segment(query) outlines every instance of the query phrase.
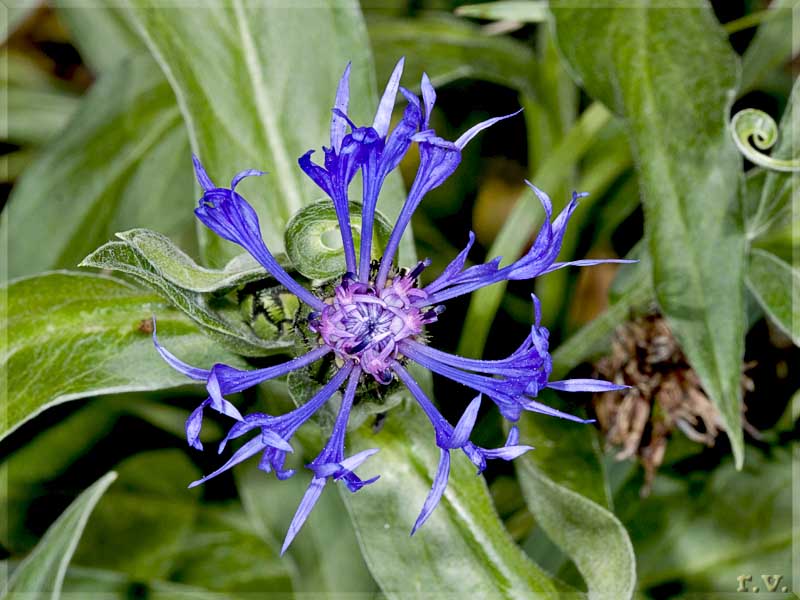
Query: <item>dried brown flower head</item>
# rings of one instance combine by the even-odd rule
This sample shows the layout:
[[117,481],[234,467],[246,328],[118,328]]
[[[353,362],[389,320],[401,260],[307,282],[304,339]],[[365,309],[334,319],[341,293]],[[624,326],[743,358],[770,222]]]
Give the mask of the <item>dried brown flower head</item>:
[[[648,494],[658,467],[662,464],[669,437],[676,428],[693,441],[713,447],[717,436],[724,428],[717,409],[706,395],[696,374],[689,365],[664,318],[657,314],[648,314],[621,325],[615,333],[610,354],[595,364],[597,374],[616,383],[630,385],[630,389],[594,394],[594,406],[598,421],[609,446],[621,448],[615,457],[620,461],[637,456],[645,471],[645,483],[641,492],[643,496]],[[743,374],[743,388],[752,390],[752,381]]]

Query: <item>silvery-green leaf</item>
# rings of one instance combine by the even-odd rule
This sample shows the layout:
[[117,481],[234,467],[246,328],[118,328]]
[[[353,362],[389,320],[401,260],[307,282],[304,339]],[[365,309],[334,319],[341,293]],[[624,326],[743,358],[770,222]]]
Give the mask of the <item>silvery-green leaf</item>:
[[607,2],[600,8],[578,8],[568,1],[551,1],[559,47],[589,94],[605,103],[626,120],[642,185],[646,232],[652,258],[655,293],[664,314],[710,398],[719,409],[738,465],[743,461],[740,376],[744,345],[744,281],[745,241],[740,211],[741,160],[725,125],[738,82],[738,61],[709,5],[703,4],[677,10],[666,0],[633,6],[622,0]]
[[188,379],[168,366],[154,349],[151,334],[152,315],[158,315],[160,342],[186,362],[206,369],[218,361],[243,368],[242,359],[211,343],[188,318],[157,297],[112,278],[81,273],[55,272],[11,282],[0,296],[0,312],[8,326],[8,342],[0,355],[0,367],[6,395],[0,401],[7,409],[0,438],[51,406],[74,399],[109,393],[170,388],[190,383]]
[[542,0],[502,0],[504,1],[487,2],[476,4],[463,5],[458,7],[455,12],[459,16],[490,20],[498,20],[513,21],[523,23],[537,23],[546,22],[548,18],[547,2]]
[[[187,280],[198,274],[208,282],[230,280],[230,273],[197,270],[192,273],[180,273],[180,268],[190,268],[188,258],[181,253],[168,253],[175,247],[164,237],[155,252],[153,247],[145,245],[148,255],[143,254],[133,243],[120,241],[108,242],[84,259],[80,266],[112,270],[129,275],[164,297],[201,327],[203,331],[238,354],[250,356],[260,356],[285,351],[293,345],[292,341],[262,339],[243,321],[237,306],[223,298],[215,299],[210,294],[188,290],[174,283],[170,279],[178,279],[193,286],[200,285]],[[169,278],[162,273],[162,263],[170,274]],[[155,236],[147,236],[150,242],[154,240]]]
[[[199,265],[167,237],[157,232],[145,229],[134,229],[125,232],[117,233],[116,237],[126,242],[158,270],[159,274],[167,281],[184,290],[205,293],[225,291],[250,282],[270,277],[259,263],[247,252],[233,258],[221,269],[209,269]],[[290,266],[286,260],[279,256],[276,258],[286,267]]]
[[800,278],[800,269],[792,266],[769,252],[759,249],[753,249],[750,254],[747,275],[747,281],[748,287],[760,305],[771,319],[796,345],[800,346]]
[[459,452],[453,451],[449,484],[439,505],[422,528],[409,538],[409,533],[429,491],[436,471],[439,454],[432,429],[418,410],[391,411],[382,430],[375,434],[364,428],[351,435],[352,452],[377,446],[381,450],[362,466],[359,474],[365,477],[381,474],[379,481],[353,494],[344,489],[339,490],[355,526],[364,556],[374,578],[388,598],[406,598],[420,593],[469,597],[523,599],[558,598],[571,591],[578,599],[581,595],[553,579],[527,558],[513,541],[497,515],[482,477],[476,476],[474,465]]
[[[632,598],[636,581],[636,564],[632,546],[626,530],[613,513],[595,433],[589,425],[584,425],[535,414],[524,414],[519,423],[521,443],[533,445],[536,449],[516,459],[515,464],[525,500],[537,523],[575,564],[586,582],[589,599],[608,600],[622,600]],[[554,405],[555,394],[543,394],[542,401],[549,405]]]
[[82,493],[50,527],[37,546],[18,567],[2,592],[1,598],[9,600],[29,598],[34,595],[38,598],[48,598],[56,600],[60,597],[62,584],[66,570],[91,513],[100,498],[117,476],[111,471]]
[[757,29],[756,34],[746,51],[743,58],[740,94],[746,93],[759,85],[764,77],[768,75],[783,64],[789,61],[800,52],[800,32],[793,25],[793,16],[800,3],[796,0],[773,0],[768,8],[771,12]]

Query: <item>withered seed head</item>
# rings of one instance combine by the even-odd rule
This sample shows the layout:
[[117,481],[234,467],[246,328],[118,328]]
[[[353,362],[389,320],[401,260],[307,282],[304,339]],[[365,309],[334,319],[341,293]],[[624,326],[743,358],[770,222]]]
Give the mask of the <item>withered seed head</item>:
[[[705,394],[696,373],[692,370],[664,318],[657,314],[648,314],[621,325],[615,333],[610,354],[595,363],[596,373],[616,383],[628,385],[628,389],[595,394],[593,402],[598,421],[609,446],[621,448],[615,457],[620,461],[637,456],[645,471],[645,483],[641,491],[643,497],[649,493],[656,471],[663,461],[669,437],[676,428],[693,441],[713,447],[717,436],[724,428],[717,409]],[[752,390],[752,381],[743,374],[741,383],[745,389]]]

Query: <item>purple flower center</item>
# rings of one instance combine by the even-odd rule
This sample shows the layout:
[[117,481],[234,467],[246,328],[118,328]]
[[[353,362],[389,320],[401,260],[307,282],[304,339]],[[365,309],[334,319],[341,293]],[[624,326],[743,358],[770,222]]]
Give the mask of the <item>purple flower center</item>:
[[399,356],[398,344],[404,339],[414,338],[422,333],[423,326],[436,320],[440,310],[423,308],[427,293],[415,286],[419,268],[410,273],[398,275],[379,289],[373,282],[365,283],[355,281],[346,274],[332,297],[326,300],[325,309],[310,316],[309,323],[312,330],[319,334],[323,343],[333,349],[339,359],[356,361],[363,371],[372,375],[383,385],[392,382],[391,365]]

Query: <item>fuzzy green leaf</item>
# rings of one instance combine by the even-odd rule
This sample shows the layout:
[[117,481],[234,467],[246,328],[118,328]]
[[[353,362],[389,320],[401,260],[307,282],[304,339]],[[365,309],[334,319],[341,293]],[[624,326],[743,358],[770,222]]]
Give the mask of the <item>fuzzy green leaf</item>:
[[431,486],[439,455],[432,430],[418,410],[404,411],[391,411],[382,432],[373,435],[363,428],[351,435],[352,453],[372,446],[381,450],[361,468],[364,478],[380,473],[379,481],[353,494],[341,489],[341,494],[353,520],[365,558],[373,576],[389,598],[404,598],[422,593],[491,598],[527,599],[558,598],[567,589],[531,562],[513,542],[494,509],[483,478],[475,476],[475,467],[459,452],[453,452],[449,484],[440,504],[422,528],[410,539],[409,534]]
[[800,346],[800,269],[793,267],[773,254],[760,249],[755,249],[750,253],[747,277],[748,287],[766,313],[779,328],[790,337],[795,344]]
[[210,293],[197,292],[196,288],[223,290],[230,285],[264,277],[264,270],[254,266],[248,255],[241,255],[230,262],[225,269],[216,271],[200,267],[181,251],[167,238],[148,231],[134,230],[117,235],[125,241],[107,243],[83,260],[81,266],[112,270],[129,275],[157,292],[199,325],[206,333],[238,354],[252,356],[261,356],[285,351],[293,345],[291,341],[261,339],[243,320],[237,306],[223,298],[216,298]]
[[720,411],[738,465],[743,461],[740,376],[744,345],[744,273],[745,243],[739,200],[741,161],[725,124],[737,84],[738,61],[710,7],[703,3],[678,10],[665,0],[635,6],[616,0],[596,9],[575,8],[569,1],[551,1],[559,46],[587,91],[623,117],[628,127],[642,184],[646,231],[652,258],[656,297],[682,347],[707,392]]
[[[587,584],[590,599],[615,600],[629,599],[633,595],[636,579],[635,559],[631,542],[625,529],[612,512],[594,432],[589,425],[581,425],[542,415],[527,414],[519,421],[520,439],[537,448],[515,461],[520,484],[527,503],[537,522],[548,535],[574,562]],[[555,405],[555,394],[547,394],[542,400],[549,405]]]
[[160,341],[184,361],[206,369],[216,362],[245,366],[239,357],[221,350],[200,333],[188,318],[168,306],[159,298],[111,278],[80,273],[56,272],[11,282],[1,295],[0,314],[8,324],[8,344],[0,355],[0,369],[7,386],[2,387],[8,395],[0,400],[0,404],[8,407],[0,432],[1,438],[47,408],[69,400],[108,393],[169,388],[189,383],[188,379],[168,366],[155,351],[150,333],[151,318],[158,315]]

